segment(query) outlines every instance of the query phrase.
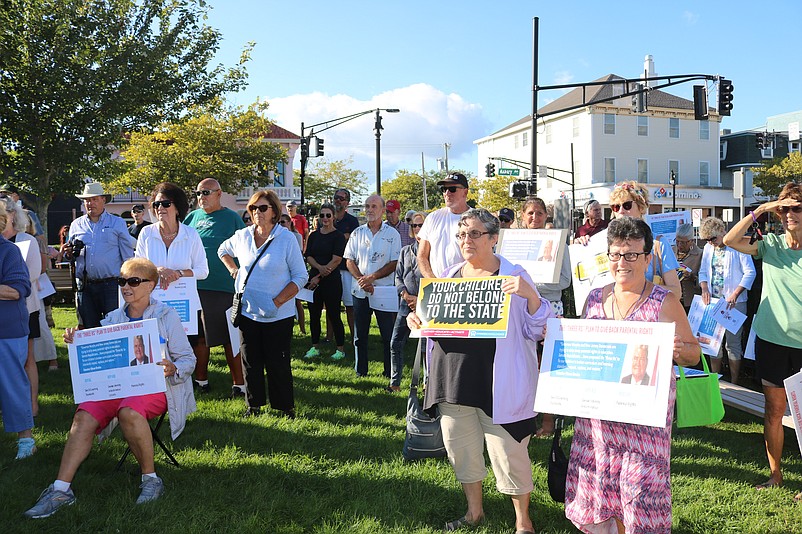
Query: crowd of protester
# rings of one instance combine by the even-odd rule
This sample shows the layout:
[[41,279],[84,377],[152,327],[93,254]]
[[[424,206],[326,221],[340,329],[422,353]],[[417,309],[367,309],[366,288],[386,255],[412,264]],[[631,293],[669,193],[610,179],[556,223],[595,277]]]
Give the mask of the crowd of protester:
[[[169,391],[165,394],[78,404],[57,477],[25,516],[40,519],[75,501],[71,480],[91,449],[92,438],[116,418],[143,472],[139,504],[159,498],[165,486],[155,472],[149,420],[169,410],[172,435],[180,433],[187,415],[195,410],[195,394],[209,393],[209,347],[223,346],[232,381],[231,398],[244,397],[246,417],[259,416],[267,404],[288,418],[296,418],[290,350],[295,320],[305,335],[304,306],[298,291],[308,290],[310,346],[303,358],[342,360],[352,351],[356,377],[368,376],[370,326],[374,315],[379,329],[386,392],[401,392],[405,347],[412,330],[422,326],[416,308],[421,278],[509,276],[502,289],[511,296],[509,336],[503,339],[434,339],[428,348],[424,408],[439,411],[447,454],[466,496],[467,512],[446,524],[446,531],[476,525],[483,519],[482,496],[485,445],[500,491],[513,499],[516,533],[535,531],[528,511],[533,482],[527,446],[530,437],[553,433],[553,417],[543,413],[539,430],[533,406],[546,319],[565,316],[565,291],[572,281],[569,253],[565,251],[556,283],[534,283],[525,271],[494,251],[503,229],[552,229],[547,205],[537,197],[526,198],[519,213],[504,207],[495,214],[468,206],[469,185],[466,176],[454,172],[438,183],[445,205],[429,214],[408,210],[402,219],[400,202],[373,194],[365,200],[365,225],[348,212],[351,192],[340,188],[310,224],[295,202],[282,203],[273,191],[257,191],[240,214],[220,205],[221,186],[211,177],[201,181],[194,192],[198,207],[193,212],[184,189],[164,181],[151,191],[149,222],[144,204],[133,205],[131,226],[104,209],[109,198],[100,183],[87,183],[80,195],[85,213],[59,232],[60,249],[51,253],[38,239],[34,220],[4,185],[0,190],[0,303],[8,319],[0,328],[0,398],[5,431],[18,433],[18,460],[31,456],[36,450],[32,429],[39,409],[37,361],[57,362],[45,302],[38,297],[39,278],[52,258],[74,263],[79,329],[157,317],[164,346],[161,363]],[[747,301],[758,271],[752,258],[762,260],[762,298],[754,318],[756,371],[766,396],[765,441],[771,476],[758,489],[781,485],[782,417],[786,408],[783,380],[802,368],[802,340],[791,324],[802,308],[795,286],[802,275],[802,186],[790,182],[776,200],[762,204],[727,231],[724,221],[711,216],[701,222],[698,242],[692,224],[679,224],[673,246],[642,220],[649,211],[648,191],[636,181],[618,183],[610,194],[611,222],[604,219],[600,202],[592,200],[583,205],[583,221],[565,244],[585,245],[605,230],[612,284],[590,291],[581,318],[675,323],[674,362],[681,365],[697,364],[701,350],[686,318],[693,298],[725,299],[727,307],[748,314]],[[670,447],[675,387],[672,376],[665,427],[653,427],[577,417],[567,482],[566,515],[581,531],[671,531]],[[193,278],[198,288],[198,334],[186,335],[175,310],[151,297],[154,290],[165,290],[183,278]],[[746,328],[725,334],[719,353],[710,358],[713,372],[723,372],[725,357],[731,383],[741,380]],[[227,313],[237,295],[241,303],[239,353],[231,345]],[[784,235],[746,233],[765,213],[780,218]],[[377,291],[396,294],[398,307],[379,310],[369,302]],[[354,346],[346,347],[343,307]],[[333,339],[335,352],[323,355],[321,344]],[[75,328],[64,333],[66,343],[73,342]],[[624,490],[634,484],[640,489],[634,494]]]

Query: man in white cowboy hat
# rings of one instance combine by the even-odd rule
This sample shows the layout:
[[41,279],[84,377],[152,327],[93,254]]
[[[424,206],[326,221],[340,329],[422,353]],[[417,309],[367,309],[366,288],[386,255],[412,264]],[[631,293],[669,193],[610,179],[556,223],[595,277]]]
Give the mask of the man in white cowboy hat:
[[99,327],[101,319],[109,312],[118,307],[118,295],[117,280],[122,262],[134,256],[135,239],[128,233],[125,221],[121,218],[105,211],[105,206],[112,196],[105,194],[102,183],[93,182],[85,184],[82,194],[74,195],[82,200],[86,214],[74,220],[70,225],[68,242],[65,247],[65,252],[68,258],[75,259],[75,273],[77,285],[77,302],[80,324],[85,328]]

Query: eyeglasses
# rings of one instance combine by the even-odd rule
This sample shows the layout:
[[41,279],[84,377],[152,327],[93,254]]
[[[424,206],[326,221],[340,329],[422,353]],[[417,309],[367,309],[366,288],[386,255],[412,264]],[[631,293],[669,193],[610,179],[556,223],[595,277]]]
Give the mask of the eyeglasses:
[[617,253],[608,252],[607,254],[608,258],[612,261],[619,261],[622,257],[628,262],[633,262],[637,261],[638,257],[642,255],[649,255],[649,252],[639,252]]
[[477,230],[473,230],[468,232],[463,232],[457,233],[455,237],[456,237],[458,241],[464,241],[469,236],[472,240],[476,240],[485,235],[490,233],[486,231],[485,232],[481,232]]
[[416,228],[420,228],[424,225],[422,223],[420,224],[411,223],[410,226],[410,227],[414,229]]
[[456,186],[440,186],[440,192],[443,193],[447,192],[454,193],[459,189],[463,189],[462,187]]
[[508,218],[504,217],[499,217],[499,221],[503,223],[508,223],[512,222],[512,220]]
[[283,220],[283,219],[279,221],[279,224],[284,225],[290,224],[288,220]]
[[143,282],[147,282],[152,280],[136,277],[129,277],[131,278],[118,277],[116,281],[120,288],[125,287],[126,284],[133,288],[137,287]]
[[711,236],[713,237],[706,238],[705,241],[709,243],[711,243],[715,241],[718,237],[719,236]]
[[319,217],[324,218],[329,218],[333,217],[333,214],[329,213],[321,213],[320,212]]
[[248,223],[246,222],[251,222],[251,218],[249,217],[244,217],[243,220],[243,222]]
[[626,201],[621,204],[611,204],[611,207],[612,211],[617,213],[622,207],[626,210],[630,210],[631,209],[633,205],[633,201]]
[[135,208],[131,210],[131,212],[136,214],[143,213],[144,211],[144,209],[140,208]]
[[154,210],[159,209],[159,207],[162,207],[166,209],[171,207],[173,205],[173,201],[169,200],[163,200],[159,201],[155,201],[151,204]]
[[784,215],[788,213],[790,211],[794,213],[798,213],[802,212],[802,206],[797,205],[799,206],[792,206],[794,207],[786,206],[781,206],[777,208],[778,213]]
[[336,195],[332,198],[336,201],[345,201],[348,199],[344,196]]
[[205,190],[201,190],[195,191],[195,195],[196,197],[200,197],[201,195],[205,196],[209,196],[211,194],[215,192],[220,191],[220,189],[210,190],[203,189]]
[[267,210],[272,208],[272,206],[268,204],[266,205],[254,205],[248,206],[248,210],[252,212],[256,212],[257,210],[262,213],[266,212]]

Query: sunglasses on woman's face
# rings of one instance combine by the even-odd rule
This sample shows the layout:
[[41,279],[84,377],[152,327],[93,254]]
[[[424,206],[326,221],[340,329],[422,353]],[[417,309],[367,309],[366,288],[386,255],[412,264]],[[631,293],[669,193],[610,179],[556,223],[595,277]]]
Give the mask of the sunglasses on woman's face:
[[623,206],[623,209],[628,211],[632,209],[633,203],[633,201],[626,201],[621,204],[611,204],[611,210],[617,213]]
[[262,213],[266,212],[267,210],[271,208],[272,207],[268,204],[269,205],[252,205],[248,207],[249,211],[254,212],[258,211]]
[[410,227],[414,229],[416,228],[420,228],[424,225],[422,223],[420,224],[412,223],[411,225],[410,223]]
[[790,211],[794,213],[798,213],[802,212],[802,206],[795,206],[791,207],[787,206],[781,206],[777,208],[777,209],[780,214],[784,215],[788,213]]
[[143,282],[147,282],[151,280],[138,277],[129,277],[131,278],[118,277],[117,280],[119,287],[125,287],[126,284],[133,288],[137,287]]
[[154,201],[152,204],[153,209],[156,210],[160,208],[158,207],[162,207],[166,209],[171,207],[173,203],[173,201],[169,200],[162,200],[160,201]]
[[333,217],[333,214],[329,213],[321,213],[320,212],[319,217],[324,218],[329,218]]

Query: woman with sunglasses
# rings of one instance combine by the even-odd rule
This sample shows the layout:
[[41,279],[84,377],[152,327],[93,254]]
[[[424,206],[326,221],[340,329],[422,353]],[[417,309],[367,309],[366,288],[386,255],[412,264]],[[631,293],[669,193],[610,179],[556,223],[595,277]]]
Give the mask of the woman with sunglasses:
[[[271,407],[282,412],[286,417],[295,418],[295,411],[290,349],[295,313],[295,296],[308,280],[305,264],[296,239],[289,230],[280,225],[281,205],[278,196],[271,190],[263,190],[255,193],[248,201],[247,209],[254,221],[252,226],[239,230],[219,247],[218,255],[235,281],[235,291],[242,296],[242,317],[239,327],[242,339],[241,351],[247,388],[247,408],[243,417],[259,416],[269,394]],[[265,386],[265,375],[267,375],[267,393]]]
[[[724,221],[714,217],[707,217],[700,223],[700,237],[707,242],[703,251],[699,273],[699,281],[702,291],[702,299],[705,305],[710,304],[711,298],[725,298],[727,309],[735,309],[745,315],[747,311],[747,293],[751,288],[756,276],[756,271],[751,256],[734,250],[723,243],[723,237],[726,232]],[[735,333],[726,330],[724,340],[717,356],[711,358],[711,372],[720,373],[725,346],[730,370],[730,382],[734,384],[738,383],[741,360],[743,356],[742,334],[743,326]]]
[[151,206],[158,222],[142,229],[139,235],[134,256],[147,258],[157,266],[159,286],[164,290],[181,277],[194,277],[198,280],[204,280],[208,275],[209,271],[207,259],[201,238],[196,230],[182,223],[189,210],[189,203],[185,192],[177,185],[163,181],[155,187],[151,197]]
[[[676,383],[672,371],[669,397],[664,426],[656,427],[576,417],[567,477],[565,514],[582,532],[667,534],[671,532],[672,516],[670,465],[671,439]],[[693,365],[699,361],[700,347],[692,332],[678,295],[648,281],[646,273],[651,261],[653,238],[649,227],[642,219],[624,216],[610,222],[607,231],[609,267],[614,283],[590,291],[582,315],[583,319],[675,323],[675,332],[672,359],[679,365]]]
[[401,299],[390,343],[391,355],[391,365],[390,384],[385,390],[390,393],[400,392],[400,385],[403,372],[404,354],[404,349],[410,335],[410,331],[406,321],[407,314],[415,310],[418,296],[419,283],[422,276],[417,262],[418,245],[420,241],[419,233],[427,216],[424,212],[414,212],[410,218],[409,227],[409,236],[414,239],[412,244],[402,247],[397,264],[395,274],[396,288]]
[[[649,265],[646,272],[646,278],[650,281],[667,289],[681,298],[681,287],[677,271],[679,264],[670,245],[662,240],[658,235],[654,240],[654,249],[652,255],[652,261]],[[641,219],[648,213],[649,208],[648,191],[639,183],[635,181],[626,181],[616,185],[610,195],[610,203],[614,219],[626,216]]]
[[[162,366],[167,388],[166,392],[99,401],[86,401],[77,406],[55,482],[46,488],[34,506],[24,513],[26,517],[37,519],[50,516],[60,508],[74,503],[76,498],[70,486],[78,469],[90,453],[95,435],[110,432],[108,425],[116,416],[125,439],[139,464],[141,473],[141,492],[136,503],[141,504],[158,499],[164,492],[163,481],[155,473],[153,437],[148,421],[168,411],[172,439],[176,439],[183,431],[187,416],[197,409],[190,380],[196,360],[177,312],[170,307],[152,298],[151,293],[157,287],[159,278],[156,265],[144,258],[133,258],[122,263],[118,281],[124,301],[123,306],[110,312],[102,321],[103,326],[156,318],[160,336],[163,340],[161,357],[156,357],[156,364]],[[67,328],[63,336],[65,343],[72,343],[76,328]]]
[[310,323],[312,346],[303,358],[309,359],[319,357],[320,353],[319,347],[321,332],[320,319],[325,305],[327,322],[331,324],[337,349],[330,357],[334,360],[344,359],[344,330],[340,310],[340,302],[342,294],[342,283],[338,270],[339,265],[342,260],[346,242],[344,235],[334,227],[334,205],[325,202],[319,209],[319,227],[310,234],[307,243],[305,258],[310,267],[308,287],[314,291],[314,301],[309,303]]
[[[784,439],[782,420],[786,407],[786,396],[783,384],[784,379],[798,372],[802,366],[802,330],[799,326],[799,319],[802,314],[802,293],[799,288],[802,277],[802,185],[793,182],[785,185],[777,199],[761,205],[733,226],[723,239],[724,244],[738,251],[762,260],[763,282],[761,301],[752,325],[756,334],[755,345],[756,369],[763,386],[765,398],[764,437],[770,470],[770,479],[755,487],[759,489],[782,485],[781,457]],[[764,214],[773,214],[780,219],[785,233],[781,235],[768,234],[761,237],[757,229],[757,219]],[[756,228],[752,236],[745,236],[751,224]],[[802,493],[797,493],[795,500],[802,501]]]

